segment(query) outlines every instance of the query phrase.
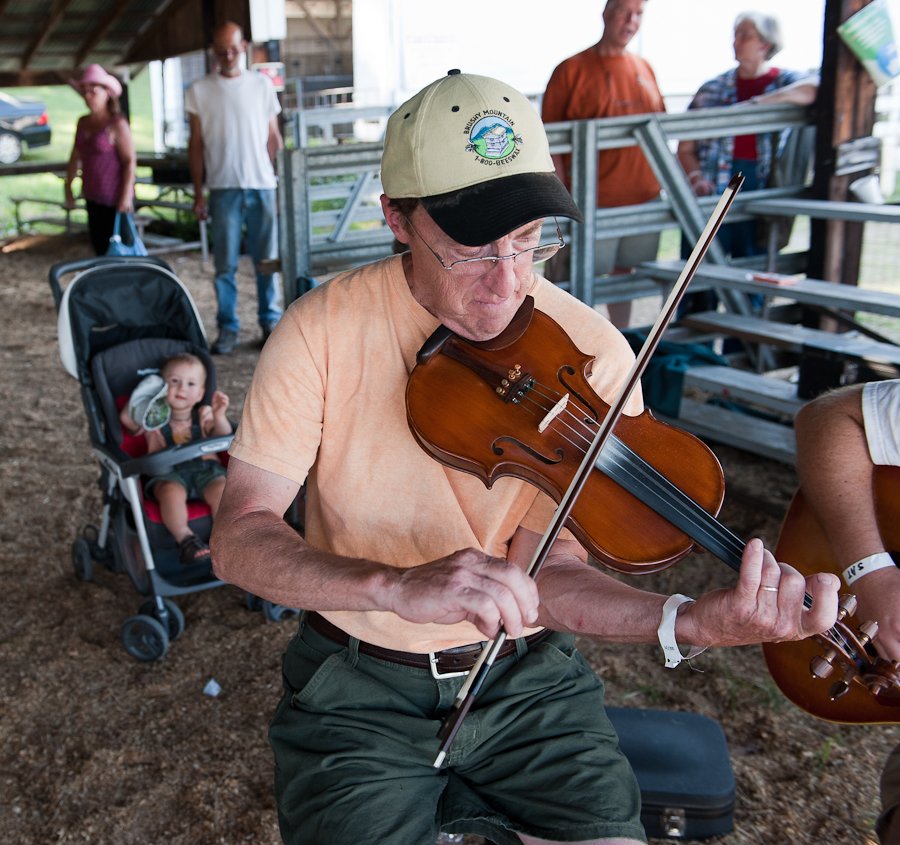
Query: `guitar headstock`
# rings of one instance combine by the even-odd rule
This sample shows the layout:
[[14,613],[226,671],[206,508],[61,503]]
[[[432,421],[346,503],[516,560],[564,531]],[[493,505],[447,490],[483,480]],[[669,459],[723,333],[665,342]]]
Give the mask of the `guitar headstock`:
[[883,698],[897,699],[893,704],[900,704],[900,663],[882,659],[872,645],[878,633],[878,624],[874,621],[861,622],[855,632],[851,624],[857,608],[857,598],[851,594],[845,594],[840,597],[838,614],[835,626],[826,632],[813,638],[824,647],[823,653],[813,656],[808,667],[813,677],[824,680],[833,676],[836,669],[840,668],[843,677],[833,683],[829,691],[829,699],[836,702],[850,691],[854,682],[861,684],[869,694]]

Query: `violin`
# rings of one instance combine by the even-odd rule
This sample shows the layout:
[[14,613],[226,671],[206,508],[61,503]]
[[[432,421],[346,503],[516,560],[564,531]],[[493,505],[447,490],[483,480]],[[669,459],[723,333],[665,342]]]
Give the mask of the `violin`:
[[[593,358],[578,350],[563,329],[528,297],[504,333],[487,342],[471,342],[441,326],[422,346],[406,389],[407,418],[412,434],[423,449],[444,465],[478,476],[489,488],[499,477],[512,476],[530,482],[559,502],[609,408],[588,382]],[[566,525],[597,560],[617,571],[636,574],[659,571],[685,556],[697,544],[738,571],[746,543],[716,519],[724,494],[723,472],[715,454],[697,437],[657,420],[646,410],[637,416],[620,416],[566,520]],[[819,680],[841,666],[847,684],[878,672],[869,649],[878,627],[866,622],[856,634],[846,622],[856,609],[854,596],[841,596],[837,623],[829,631],[800,643],[779,644],[766,652],[771,669],[773,650],[799,646],[809,669],[791,663],[788,671],[771,670],[776,683],[789,698],[815,716],[827,711],[813,707],[794,692],[796,671]],[[900,694],[900,677],[882,674],[881,692],[893,696]],[[817,681],[811,697],[824,698],[826,686]]]
[[[529,295],[506,330],[494,339],[482,343],[467,341],[441,326],[421,348],[406,390],[407,417],[413,436],[426,452],[443,464],[478,476],[489,489],[498,477],[509,476],[527,480],[559,503],[609,407],[588,382],[593,359],[577,349],[563,329],[548,315],[536,309]],[[689,433],[655,419],[648,409],[638,416],[621,416],[565,525],[597,560],[621,573],[651,573],[670,566],[690,552],[695,542],[685,531],[644,501],[660,486],[670,494],[680,490],[679,503],[690,500],[690,516],[702,522],[701,509],[707,517],[718,512],[724,497],[724,476],[717,458],[703,442]],[[663,507],[673,517],[675,506]]]

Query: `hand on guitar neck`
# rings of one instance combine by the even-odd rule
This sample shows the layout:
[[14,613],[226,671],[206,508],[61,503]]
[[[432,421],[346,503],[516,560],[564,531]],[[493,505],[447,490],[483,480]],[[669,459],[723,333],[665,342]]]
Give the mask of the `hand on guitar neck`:
[[[827,394],[804,407],[796,419],[798,473],[801,486],[786,517],[776,549],[777,558],[789,561],[802,572],[830,571],[841,576],[849,566],[873,554],[900,550],[897,533],[900,528],[900,466],[874,465],[871,453],[889,458],[900,451],[891,423],[875,427],[870,418],[881,408],[873,402],[863,406],[861,385]],[[775,644],[763,647],[769,668],[784,693],[797,704],[814,715],[834,721],[860,723],[900,723],[900,689],[898,683],[900,652],[900,569],[888,564],[861,576],[852,569],[845,592],[855,594],[859,605],[846,624],[855,631],[861,621],[872,620],[878,626],[873,643],[866,648],[871,662],[855,680],[873,682],[868,691],[864,683],[850,683],[848,693],[831,700],[831,682],[811,677],[808,666],[816,651],[805,644]],[[865,420],[880,439],[871,452]],[[890,389],[900,398],[900,381]]]
[[[799,642],[764,644],[763,649],[769,670],[782,692],[797,705],[813,715],[832,721],[852,723],[900,723],[900,693],[896,689],[881,695],[871,695],[862,684],[854,683],[846,694],[833,700],[829,697],[833,679],[824,680],[813,676],[809,668],[812,660],[821,655],[821,649],[813,639]],[[778,560],[787,560],[803,574],[828,570],[840,576],[844,569],[829,542],[826,531],[802,493],[798,490],[785,519],[775,553]],[[850,629],[859,630],[862,622],[872,620],[878,623],[878,633],[873,644],[885,660],[892,660],[898,646],[896,611],[900,602],[900,569],[886,569],[870,573],[843,591],[856,594],[858,609],[845,621]],[[900,467],[881,467],[875,472],[876,484],[900,491]],[[895,495],[884,500],[885,521],[896,531],[900,525],[900,498]],[[888,519],[887,510],[896,512]]]

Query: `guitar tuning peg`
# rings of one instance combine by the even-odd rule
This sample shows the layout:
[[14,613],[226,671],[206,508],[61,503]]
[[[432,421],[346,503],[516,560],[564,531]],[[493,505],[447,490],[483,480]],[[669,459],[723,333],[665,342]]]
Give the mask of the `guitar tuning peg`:
[[833,661],[835,654],[832,650],[830,654],[825,656],[819,655],[814,656],[810,662],[810,672],[814,677],[822,679],[828,678],[832,673],[834,669]]
[[859,629],[860,633],[860,642],[864,645],[874,640],[877,636],[879,628],[878,623],[874,621],[866,621],[860,625]]
[[839,610],[838,617],[841,621],[849,615],[853,615],[856,611],[858,604],[856,596],[852,594],[842,594],[839,598]]
[[842,679],[834,683],[829,690],[829,696],[832,701],[837,700],[848,692],[850,688],[850,684],[846,680]]

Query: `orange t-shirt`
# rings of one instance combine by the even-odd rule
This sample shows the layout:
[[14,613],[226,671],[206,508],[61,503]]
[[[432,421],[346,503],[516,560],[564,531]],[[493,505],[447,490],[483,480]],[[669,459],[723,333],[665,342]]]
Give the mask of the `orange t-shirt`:
[[[304,295],[292,304],[260,355],[231,452],[234,457],[307,486],[305,537],[314,547],[351,558],[364,558],[406,568],[437,559],[468,546],[505,557],[513,534],[520,525],[543,534],[556,507],[552,500],[527,482],[507,477],[498,479],[489,491],[477,477],[445,467],[427,454],[412,437],[406,418],[405,389],[419,349],[439,322],[412,298],[399,255],[349,271]],[[626,340],[605,318],[546,280],[539,279],[532,292],[537,306],[566,328],[578,348],[597,355],[591,382],[608,403],[632,366],[633,356]],[[448,625],[411,623],[390,612],[328,611],[322,615],[357,638],[389,648],[422,653],[479,641],[483,638],[469,622]],[[635,394],[629,404],[629,413],[640,413],[642,400]]]
[[[548,83],[542,102],[542,120],[547,123],[651,113],[665,111],[665,105],[650,64],[629,52],[619,56],[602,56],[592,47],[563,61],[554,71]],[[640,148],[633,146],[602,151],[598,154],[597,207],[608,207],[635,204],[651,200],[659,194],[660,186]],[[564,156],[568,182],[569,156]]]

